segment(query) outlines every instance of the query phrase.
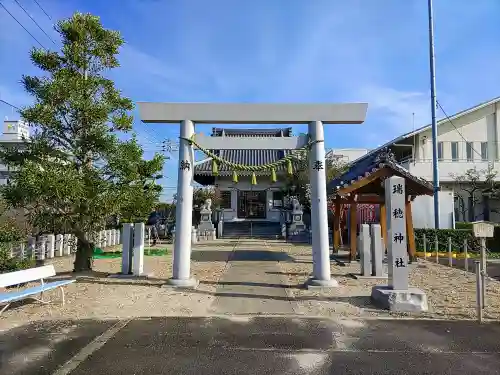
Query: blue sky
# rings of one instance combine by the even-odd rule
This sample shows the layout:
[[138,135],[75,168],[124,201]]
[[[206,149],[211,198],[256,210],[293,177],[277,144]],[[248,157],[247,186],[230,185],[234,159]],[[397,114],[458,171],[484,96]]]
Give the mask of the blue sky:
[[[53,21],[71,15],[74,11],[89,12],[100,16],[105,27],[119,30],[127,42],[120,54],[121,67],[112,73],[118,87],[134,101],[233,102],[369,102],[368,116],[364,125],[331,125],[326,128],[326,145],[331,148],[350,147],[373,148],[413,128],[413,112],[416,128],[430,121],[427,5],[426,0],[273,0],[106,0],[37,0],[53,20],[48,18],[32,0],[18,0],[55,41],[56,46],[43,34],[13,0],[2,0],[5,7],[47,48],[58,48],[57,34],[51,29]],[[499,0],[434,0],[437,82],[438,99],[446,111],[450,114],[500,95],[500,52],[498,48],[500,4]],[[0,10],[0,98],[18,106],[29,104],[30,100],[19,85],[21,74],[37,74],[30,62],[28,52],[36,43],[2,8]],[[149,156],[161,148],[161,141],[178,137],[178,127],[170,125],[141,124],[136,112],[135,129]],[[175,160],[170,160],[165,167],[165,187],[175,186]],[[0,115],[15,119],[19,116],[9,107],[0,103]],[[196,129],[208,133],[211,125]],[[165,191],[165,196],[171,196],[172,189]]]

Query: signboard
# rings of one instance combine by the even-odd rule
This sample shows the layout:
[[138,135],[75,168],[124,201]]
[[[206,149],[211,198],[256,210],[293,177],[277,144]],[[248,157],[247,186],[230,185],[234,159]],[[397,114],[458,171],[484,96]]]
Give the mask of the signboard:
[[487,222],[476,222],[471,224],[473,224],[473,232],[475,237],[480,238],[489,238],[494,237],[494,225],[491,224]]

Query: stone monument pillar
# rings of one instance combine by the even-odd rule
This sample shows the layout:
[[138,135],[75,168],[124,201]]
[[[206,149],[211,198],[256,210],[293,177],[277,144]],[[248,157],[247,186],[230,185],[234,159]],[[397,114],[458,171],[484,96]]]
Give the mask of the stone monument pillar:
[[383,256],[384,258],[383,241],[381,235],[381,228],[380,224],[371,224],[371,248],[372,270],[372,276],[380,277],[384,276],[383,267]]
[[407,239],[406,228],[405,205],[407,197],[405,193],[405,180],[401,177],[393,176],[385,181],[385,203],[387,210],[388,277],[388,285],[373,287],[371,297],[374,303],[379,306],[388,310],[398,312],[416,312],[427,311],[428,307],[427,297],[422,290],[415,288],[410,288],[408,284],[409,275],[408,270]]
[[358,248],[360,253],[361,273],[362,276],[371,276],[371,258],[370,249],[371,245],[370,226],[367,224],[362,224],[360,233],[359,237],[360,239],[359,243],[360,247]]

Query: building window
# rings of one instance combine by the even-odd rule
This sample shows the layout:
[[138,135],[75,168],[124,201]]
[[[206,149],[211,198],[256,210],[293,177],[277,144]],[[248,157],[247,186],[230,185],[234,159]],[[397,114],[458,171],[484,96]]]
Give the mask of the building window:
[[221,199],[220,202],[220,207],[223,209],[230,209],[232,208],[231,201],[231,191],[221,191],[220,194]]
[[467,161],[472,161],[474,160],[473,149],[473,142],[466,142],[466,157]]
[[458,150],[459,143],[457,142],[451,142],[451,155],[452,161],[458,161],[459,159],[459,148]]
[[438,142],[438,160],[441,161],[443,160],[443,142]]
[[283,207],[283,192],[281,191],[273,191],[273,208],[279,208]]
[[481,142],[481,158],[483,161],[487,161],[488,159],[488,147],[487,142]]

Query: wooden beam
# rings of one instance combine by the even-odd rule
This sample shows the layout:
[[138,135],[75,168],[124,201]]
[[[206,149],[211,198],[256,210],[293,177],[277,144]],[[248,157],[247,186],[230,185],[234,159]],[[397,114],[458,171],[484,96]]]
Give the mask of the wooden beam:
[[338,196],[335,200],[335,210],[333,224],[333,252],[337,252],[340,246],[340,232],[341,204],[339,197]]
[[414,261],[416,257],[416,249],[415,236],[413,224],[412,213],[412,208],[411,201],[407,200],[405,204],[406,225],[407,237],[408,248],[408,252],[410,259],[410,261]]
[[386,214],[387,214],[385,203],[385,202],[380,204],[380,220],[381,232],[381,236],[383,240],[384,248],[384,254],[387,248],[387,218]]
[[354,192],[355,191],[361,188],[382,177],[386,176],[389,172],[386,168],[382,168],[371,174],[367,177],[363,178],[363,179],[355,181],[354,183],[350,184],[344,188],[341,187],[338,191],[337,194],[341,195]]
[[352,261],[356,259],[357,247],[357,205],[356,203],[352,203],[351,205],[350,203],[350,261]]

